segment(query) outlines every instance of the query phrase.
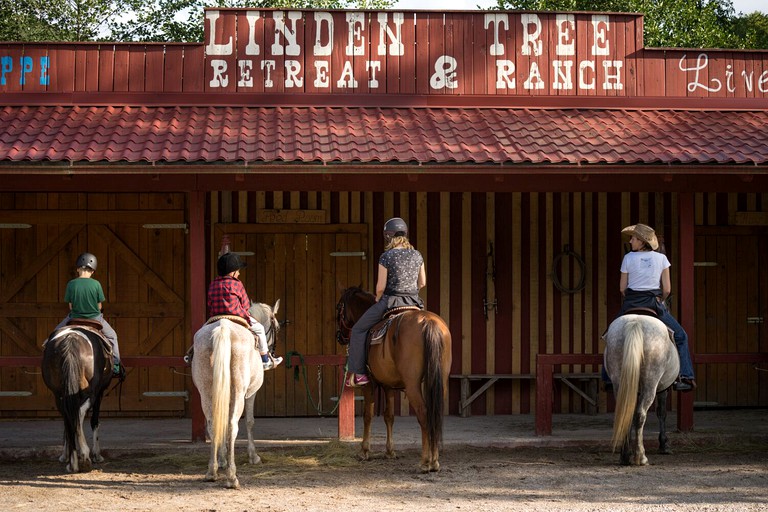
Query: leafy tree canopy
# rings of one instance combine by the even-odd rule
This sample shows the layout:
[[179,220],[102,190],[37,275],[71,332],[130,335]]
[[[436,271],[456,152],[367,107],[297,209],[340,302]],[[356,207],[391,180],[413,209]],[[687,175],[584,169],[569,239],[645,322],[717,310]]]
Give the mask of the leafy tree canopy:
[[499,0],[491,9],[510,10],[571,11],[592,11],[644,13],[644,41],[646,47],[734,48],[766,48],[767,29],[766,16],[759,13],[754,13],[748,16],[736,14],[731,0]]
[[125,41],[190,42],[203,41],[203,8],[208,7],[237,8],[245,7],[264,8],[320,9],[385,9],[393,7],[394,0],[0,0],[0,41],[91,41],[96,40]]

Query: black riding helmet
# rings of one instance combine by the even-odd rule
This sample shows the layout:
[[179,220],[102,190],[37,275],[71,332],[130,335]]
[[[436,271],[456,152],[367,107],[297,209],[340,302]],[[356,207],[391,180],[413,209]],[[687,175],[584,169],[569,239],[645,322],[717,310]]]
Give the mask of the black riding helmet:
[[408,236],[408,229],[407,225],[403,219],[398,217],[389,219],[385,224],[383,232],[385,241],[388,243],[393,237],[398,236]]
[[238,255],[232,252],[227,252],[219,257],[217,264],[218,276],[224,276],[236,270],[239,270],[246,267],[245,263],[241,261]]
[[93,254],[85,252],[81,254],[78,258],[76,262],[76,268],[83,268],[83,267],[91,269],[93,271],[95,271],[97,267],[97,258]]

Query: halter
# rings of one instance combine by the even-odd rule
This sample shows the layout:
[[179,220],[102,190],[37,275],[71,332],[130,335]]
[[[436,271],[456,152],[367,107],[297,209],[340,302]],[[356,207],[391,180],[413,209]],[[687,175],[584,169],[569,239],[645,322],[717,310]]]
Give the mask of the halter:
[[[342,345],[348,345],[350,342],[351,331],[352,325],[347,324],[346,313],[346,302],[342,299],[337,305],[337,320],[338,328],[336,332],[336,341]],[[343,328],[344,334],[342,331]]]

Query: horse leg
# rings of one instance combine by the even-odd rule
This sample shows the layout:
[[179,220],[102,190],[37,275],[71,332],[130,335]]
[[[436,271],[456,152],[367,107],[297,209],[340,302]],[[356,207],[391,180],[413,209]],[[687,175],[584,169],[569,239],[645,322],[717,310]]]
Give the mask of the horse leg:
[[656,408],[656,413],[659,424],[659,454],[673,454],[669,446],[668,439],[666,432],[667,402],[669,390],[667,389],[657,394],[656,399],[657,403]]
[[396,458],[394,447],[393,434],[394,410],[395,390],[387,388],[385,392],[386,398],[386,406],[384,414],[384,418],[386,427],[386,449],[385,456],[391,459]]
[[99,419],[101,395],[96,397],[91,414],[91,419],[90,423],[92,432],[92,444],[91,459],[99,464],[104,461],[104,459],[100,452],[99,428],[100,424]]
[[[422,440],[422,453],[419,467],[422,472],[439,471],[439,463],[433,461],[427,425],[427,421],[426,406],[421,391],[421,384],[420,382],[415,385],[412,384],[406,387],[405,391],[410,403],[414,410],[421,428]],[[437,463],[437,467],[433,466]]]
[[636,465],[648,465],[648,460],[644,451],[643,436],[644,427],[647,417],[647,411],[650,406],[653,399],[656,393],[643,393],[643,397],[638,401],[638,405],[635,412],[633,424],[634,440],[634,455],[632,463]]
[[226,468],[227,488],[234,489],[239,489],[240,487],[239,481],[236,474],[235,453],[235,441],[237,437],[239,427],[238,426],[240,414],[236,412],[230,420],[228,432],[225,442],[227,446],[227,466]]
[[260,457],[256,452],[253,434],[253,429],[255,421],[254,417],[255,392],[253,395],[246,399],[246,423],[248,442],[248,448],[249,464],[257,464],[261,463]]
[[362,460],[369,460],[370,453],[370,445],[371,423],[373,417],[374,409],[373,386],[371,384],[363,386],[364,404],[364,419],[363,438],[361,448],[361,452],[359,458]]
[[211,451],[208,470],[204,478],[205,481],[216,481],[218,474],[218,469],[219,465],[218,460],[218,452],[217,447],[212,438],[212,425],[211,420],[207,419],[206,422],[206,428],[210,441]]
[[91,400],[89,399],[79,408],[79,415],[75,434],[76,446],[71,457],[73,472],[88,472],[92,470],[92,465],[90,457],[90,450],[86,438],[83,425],[87,412],[91,406]]

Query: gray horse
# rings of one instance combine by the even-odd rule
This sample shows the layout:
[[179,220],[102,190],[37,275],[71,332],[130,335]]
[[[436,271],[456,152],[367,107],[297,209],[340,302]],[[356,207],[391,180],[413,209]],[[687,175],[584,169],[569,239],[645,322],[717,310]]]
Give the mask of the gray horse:
[[666,432],[666,406],[669,389],[679,374],[679,357],[666,325],[656,318],[650,316],[627,314],[614,319],[603,337],[606,342],[604,357],[605,368],[616,390],[616,404],[612,442],[614,451],[621,444],[620,462],[625,465],[644,465],[648,463],[643,444],[643,431],[648,409],[656,399],[656,411],[659,422],[659,453],[670,454]]

